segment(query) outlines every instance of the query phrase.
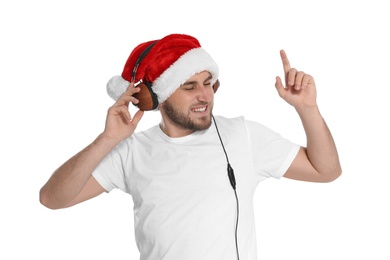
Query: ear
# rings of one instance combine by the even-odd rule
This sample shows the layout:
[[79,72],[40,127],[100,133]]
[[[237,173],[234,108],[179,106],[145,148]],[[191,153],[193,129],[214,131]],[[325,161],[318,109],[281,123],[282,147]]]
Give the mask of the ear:
[[213,87],[214,93],[216,93],[220,85],[220,83],[218,79],[217,80],[214,84]]

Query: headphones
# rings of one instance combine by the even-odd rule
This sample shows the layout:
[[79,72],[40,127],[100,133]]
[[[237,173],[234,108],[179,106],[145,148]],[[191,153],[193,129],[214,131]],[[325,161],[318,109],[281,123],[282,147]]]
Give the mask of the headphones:
[[[140,81],[135,87],[141,88],[139,92],[132,95],[139,100],[139,104],[135,104],[140,110],[145,111],[155,110],[159,104],[157,95],[153,92],[152,87],[152,83],[145,81]],[[157,40],[149,45],[146,49],[142,51],[135,64],[131,76],[131,82],[134,82],[137,70],[142,61],[157,42]],[[216,92],[220,85],[219,79],[213,85],[214,94]]]

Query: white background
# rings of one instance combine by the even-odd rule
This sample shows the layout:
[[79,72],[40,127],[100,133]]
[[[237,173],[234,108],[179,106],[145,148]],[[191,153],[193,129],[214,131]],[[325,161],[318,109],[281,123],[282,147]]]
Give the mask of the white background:
[[[320,109],[336,140],[343,168],[343,175],[337,181],[326,184],[303,183],[285,179],[265,181],[259,185],[255,200],[259,259],[376,259],[390,259],[389,166],[389,78],[390,42],[388,37],[390,18],[386,0],[352,1],[332,0],[324,1],[284,0],[262,1],[214,1],[210,0],[188,1],[97,1],[32,1],[2,1],[0,5],[1,126],[0,131],[1,169],[0,259],[139,259],[134,239],[131,197],[117,190],[69,209],[53,211],[39,205],[39,189],[59,165],[91,142],[103,130],[106,112],[112,101],[106,94],[105,85],[109,78],[120,73],[130,52],[137,44],[173,33],[185,33],[195,36],[219,64],[221,86],[216,96],[215,113],[231,117],[242,115],[265,124],[295,142],[305,145],[304,133],[295,110],[279,98],[274,87],[275,76],[283,73],[278,51],[285,48],[292,66],[314,75],[317,84]],[[138,130],[147,128],[159,122],[159,112],[149,112],[144,115]]]

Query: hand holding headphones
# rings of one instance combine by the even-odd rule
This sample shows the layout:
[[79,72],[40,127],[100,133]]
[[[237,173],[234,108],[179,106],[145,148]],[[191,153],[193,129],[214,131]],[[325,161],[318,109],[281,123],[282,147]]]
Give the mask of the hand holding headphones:
[[127,89],[108,110],[105,126],[103,134],[105,136],[117,143],[133,134],[137,126],[143,115],[143,111],[139,110],[135,113],[133,117],[131,115],[128,108],[130,102],[134,104],[138,104],[138,100],[133,96],[140,92],[140,88],[135,88],[134,83],[130,83],[129,87]]

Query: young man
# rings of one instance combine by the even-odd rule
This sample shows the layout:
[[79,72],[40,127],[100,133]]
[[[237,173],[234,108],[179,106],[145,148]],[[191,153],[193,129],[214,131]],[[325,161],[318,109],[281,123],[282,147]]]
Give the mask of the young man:
[[[311,76],[291,67],[284,51],[280,52],[285,74],[285,86],[277,76],[275,86],[281,98],[294,107],[301,118],[307,137],[307,147],[300,147],[264,126],[240,117],[231,119],[212,115],[214,94],[218,87],[218,67],[209,54],[202,48],[197,39],[187,35],[173,34],[156,41],[145,42],[137,46],[129,56],[121,76],[113,77],[108,84],[108,94],[117,101],[109,108],[104,131],[88,146],[58,168],[40,191],[40,202],[48,208],[56,209],[69,207],[116,188],[132,195],[134,205],[136,241],[142,260],[169,259],[203,259],[240,259],[251,260],[256,259],[256,241],[254,224],[253,195],[259,182],[270,177],[278,178],[285,177],[298,180],[314,182],[331,182],[340,176],[341,169],[335,144],[328,128],[317,107],[315,82]],[[134,133],[138,123],[146,110],[159,110],[162,117],[160,124],[145,131]],[[128,109],[130,102],[142,108],[132,116]]]

